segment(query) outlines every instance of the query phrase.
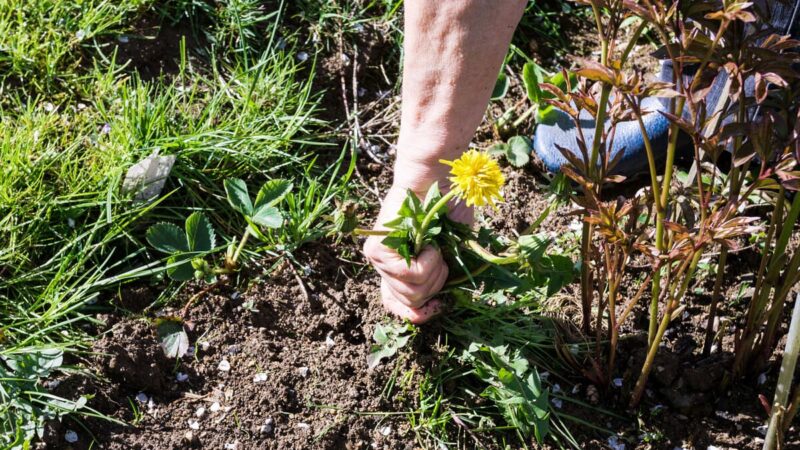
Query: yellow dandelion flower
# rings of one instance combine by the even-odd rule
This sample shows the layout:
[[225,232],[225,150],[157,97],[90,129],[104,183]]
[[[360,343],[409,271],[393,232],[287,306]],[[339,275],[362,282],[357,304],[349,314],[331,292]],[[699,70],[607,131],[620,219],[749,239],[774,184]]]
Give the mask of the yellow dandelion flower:
[[464,200],[468,206],[483,206],[487,204],[495,207],[495,200],[504,201],[500,191],[505,181],[504,177],[497,162],[486,153],[475,150],[469,150],[459,158],[453,161],[440,160],[441,163],[451,166],[451,189],[457,191],[458,197]]

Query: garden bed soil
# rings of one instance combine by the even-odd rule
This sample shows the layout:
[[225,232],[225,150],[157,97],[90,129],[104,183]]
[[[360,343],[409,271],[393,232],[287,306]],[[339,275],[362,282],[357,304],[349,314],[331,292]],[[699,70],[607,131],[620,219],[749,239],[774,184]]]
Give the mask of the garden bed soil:
[[[90,431],[103,449],[235,448],[240,449],[413,449],[420,444],[404,413],[415,408],[416,385],[438,362],[437,344],[444,332],[435,321],[422,327],[422,334],[398,357],[370,370],[366,362],[375,325],[388,320],[378,301],[378,276],[366,266],[354,244],[327,241],[306,246],[296,257],[305,268],[302,272],[285,264],[271,274],[237,288],[222,286],[194,304],[188,318],[192,351],[178,363],[163,356],[150,315],[115,313],[103,317],[108,327],[92,349],[98,354],[91,360],[97,379],[74,375],[63,381],[56,391],[62,395],[93,394],[89,405],[131,425],[119,426],[96,420],[86,422],[89,433],[72,421],[50,427],[47,443],[50,448],[89,448]],[[706,361],[698,357],[705,306],[696,298],[682,318],[671,325],[664,349],[660,352],[647,396],[640,410],[641,426],[624,406],[643,358],[644,348],[639,325],[644,315],[633,321],[632,334],[621,342],[618,372],[622,387],[591,387],[576,376],[574,396],[628,417],[597,423],[631,439],[626,448],[716,448],[759,449],[765,415],[758,395],[771,399],[775,367],[760,380],[747,380],[721,392],[719,387],[727,369],[728,344]],[[508,201],[494,221],[506,231],[523,229],[548,203],[533,173],[505,168],[509,181]],[[147,286],[126,291],[114,301],[136,312],[156,299],[157,291]],[[608,448],[607,436],[575,425],[572,430],[585,448]],[[563,208],[541,227],[556,234],[567,230],[572,219]],[[68,428],[79,432],[79,442],[70,446],[63,439]],[[598,416],[573,408],[568,411],[596,423]],[[562,295],[560,307],[568,311],[571,295]],[[495,449],[491,435],[484,435],[483,444]],[[723,308],[722,315],[737,313]],[[158,314],[176,313],[169,308]]]
[[[67,397],[90,394],[89,406],[129,424],[122,426],[95,419],[49,424],[41,448],[160,449],[419,449],[418,435],[409,425],[406,412],[415,409],[416,384],[439,360],[436,344],[444,333],[436,321],[421,328],[421,335],[397,357],[369,370],[366,360],[375,326],[389,320],[378,302],[378,276],[366,266],[355,244],[326,241],[305,246],[296,257],[306,270],[285,266],[239,286],[223,286],[207,294],[190,309],[189,322],[192,352],[177,363],[164,357],[152,324],[155,315],[140,313],[159,296],[156,287],[138,286],[125,290],[110,303],[121,308],[100,317],[106,324],[94,346],[96,355],[84,361],[97,376],[69,375],[53,391]],[[760,449],[765,414],[758,395],[771,399],[777,367],[774,363],[763,378],[733,384],[730,389],[720,390],[732,344],[728,336],[712,359],[699,358],[711,281],[707,279],[693,296],[684,316],[671,324],[639,415],[624,408],[641,363],[644,345],[640,334],[647,315],[643,306],[636,310],[621,345],[616,371],[622,386],[607,389],[587,385],[581,378],[575,377],[575,398],[614,410],[627,418],[599,421],[594,413],[572,408],[568,412],[624,435],[628,449],[718,448],[723,449]],[[501,232],[510,236],[525,229],[549,203],[543,177],[530,168],[521,170],[507,168],[506,203],[486,218]],[[394,97],[376,94],[392,86],[377,82],[365,89],[377,103],[362,121],[365,135],[395,124],[397,105]],[[343,100],[353,99],[341,90],[350,80],[348,68],[335,64],[338,52],[320,64],[328,74],[319,79],[332,90],[324,102],[330,114],[342,117]],[[369,189],[362,195],[373,205],[392,174],[380,159],[391,155],[390,144],[381,145],[375,161],[359,163],[358,175]],[[573,284],[546,305],[551,314],[570,319],[577,318],[578,287]],[[751,254],[733,255],[726,298],[732,298],[739,282],[756,267]],[[575,220],[563,206],[539,227],[554,236],[566,233]],[[576,425],[572,429],[584,449],[609,448],[608,436]],[[359,62],[377,78],[379,62],[369,60],[376,51],[361,51]],[[479,131],[477,145],[484,148],[498,137],[485,123]],[[174,314],[199,287],[192,288],[159,314]],[[721,317],[732,317],[742,312],[723,303]],[[79,433],[76,444],[64,441],[67,429]],[[489,448],[501,448],[486,434],[479,439]],[[524,95],[518,83],[510,91],[517,99]],[[800,448],[796,433],[786,448]],[[462,440],[467,449],[474,444],[469,435]],[[149,71],[159,72],[167,66],[161,62]]]

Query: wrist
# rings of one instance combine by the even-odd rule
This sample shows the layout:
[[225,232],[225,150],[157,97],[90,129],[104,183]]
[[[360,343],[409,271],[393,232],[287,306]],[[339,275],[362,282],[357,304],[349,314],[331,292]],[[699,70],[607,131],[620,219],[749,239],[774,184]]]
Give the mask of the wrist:
[[404,191],[410,190],[419,195],[425,194],[434,182],[438,182],[441,188],[446,186],[449,169],[446,165],[442,164],[437,161],[433,162],[422,162],[398,159],[395,163],[394,168],[394,176],[392,188]]

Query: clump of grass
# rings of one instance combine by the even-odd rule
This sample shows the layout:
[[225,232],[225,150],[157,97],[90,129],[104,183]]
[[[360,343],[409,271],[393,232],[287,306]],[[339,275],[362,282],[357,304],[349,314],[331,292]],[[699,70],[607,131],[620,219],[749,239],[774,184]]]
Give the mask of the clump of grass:
[[[132,68],[116,64],[114,55],[88,63],[92,53],[82,45],[132,27],[132,21],[141,14],[155,14],[149,2],[129,2],[116,6],[108,2],[36,2],[32,4],[4,3],[0,8],[0,30],[10,30],[9,48],[0,48],[0,66],[7,65],[1,85],[22,87],[0,102],[0,353],[1,446],[23,445],[36,435],[43,421],[59,418],[59,411],[95,414],[84,407],[54,409],[58,402],[82,400],[56,399],[31,388],[64,368],[57,366],[27,375],[23,389],[10,361],[56,349],[62,354],[86,350],[89,338],[83,326],[94,322],[88,308],[102,298],[102,293],[134,278],[160,274],[150,263],[158,257],[144,242],[146,226],[157,221],[176,221],[202,209],[217,226],[221,239],[228,240],[241,230],[242,221],[228,206],[222,180],[236,176],[253,185],[279,177],[296,180],[297,194],[287,200],[289,225],[262,244],[288,252],[325,234],[320,218],[331,211],[332,199],[347,190],[346,150],[318,165],[313,148],[325,144],[314,136],[322,123],[314,118],[318,98],[311,92],[311,80],[289,50],[281,51],[270,38],[280,23],[280,11],[261,11],[263,19],[237,27],[236,36],[220,23],[219,38],[227,48],[222,52],[207,51],[208,59],[190,59],[183,44],[178,73],[143,81]],[[163,193],[151,202],[137,203],[120,189],[128,167],[155,151],[177,157]],[[263,44],[252,48],[242,36],[252,36],[262,28],[267,31]],[[35,44],[33,36],[54,35],[47,46]],[[19,20],[27,20],[28,29],[17,29]],[[83,29],[81,43],[73,35]]]
[[74,1],[40,0],[10,0],[0,3],[0,35],[4,36],[0,48],[0,97],[19,94],[21,89],[23,97],[42,95],[64,98],[68,97],[76,87],[80,65],[90,63],[86,58],[87,49],[100,41],[129,29],[133,21],[153,4],[153,0],[136,0],[121,2],[114,2],[106,0]]

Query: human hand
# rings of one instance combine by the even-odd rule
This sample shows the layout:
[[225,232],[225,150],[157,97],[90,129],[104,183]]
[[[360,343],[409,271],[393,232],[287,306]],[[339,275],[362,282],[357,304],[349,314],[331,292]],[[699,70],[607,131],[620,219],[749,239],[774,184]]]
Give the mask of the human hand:
[[[364,244],[364,254],[381,276],[381,296],[384,307],[393,314],[417,324],[426,322],[441,312],[442,306],[439,300],[431,298],[445,285],[449,272],[440,252],[432,246],[426,246],[421,253],[408,264],[400,254],[382,244],[383,236],[370,236]],[[394,218],[406,196],[406,189],[399,186],[392,186],[384,199],[381,210],[376,221],[375,229],[386,229],[382,225]],[[451,219],[469,224],[473,221],[473,210],[460,203],[453,206],[448,215]],[[426,191],[416,192],[418,197],[423,198]]]

